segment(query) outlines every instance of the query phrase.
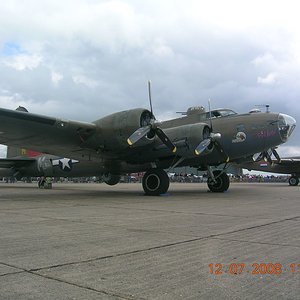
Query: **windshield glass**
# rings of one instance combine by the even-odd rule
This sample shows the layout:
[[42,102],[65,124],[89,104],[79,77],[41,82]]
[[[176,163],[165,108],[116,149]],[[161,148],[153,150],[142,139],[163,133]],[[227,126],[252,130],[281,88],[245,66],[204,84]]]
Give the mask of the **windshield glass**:
[[280,135],[283,141],[286,141],[293,131],[296,125],[296,120],[292,117],[288,115],[283,114],[279,114],[278,121],[278,126]]
[[[212,110],[211,112],[211,116],[212,118],[225,117],[237,114],[235,111],[228,109],[219,109],[217,110]],[[209,112],[207,113],[206,114],[206,118],[210,118],[210,112]]]

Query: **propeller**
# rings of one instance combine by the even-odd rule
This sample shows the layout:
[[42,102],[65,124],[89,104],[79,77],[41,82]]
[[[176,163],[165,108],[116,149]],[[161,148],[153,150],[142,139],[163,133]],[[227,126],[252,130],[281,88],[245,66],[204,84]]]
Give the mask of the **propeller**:
[[272,149],[267,149],[269,150],[265,151],[264,155],[264,159],[270,163],[268,164],[271,164],[272,166],[273,162],[271,157],[272,155]]
[[127,140],[127,142],[130,146],[134,144],[139,140],[148,134],[151,130],[151,125],[146,125],[148,126],[141,127],[136,130]]
[[175,145],[173,143],[159,126],[161,123],[157,121],[156,120],[153,114],[152,102],[151,95],[151,83],[152,82],[148,81],[148,90],[150,106],[151,114],[151,119],[148,125],[139,128],[127,139],[127,143],[131,146],[150,133],[151,133],[157,136],[162,142],[164,144],[174,153],[175,153],[177,149]]
[[271,149],[273,154],[279,164],[281,161],[281,159],[278,153],[275,148],[273,148]]
[[210,133],[210,135],[199,144],[195,149],[195,154],[198,155],[199,155],[204,151],[213,143],[217,140],[221,138],[221,134],[219,133],[213,134],[215,133]]
[[253,161],[257,162],[263,159],[264,157],[264,152],[260,152],[262,153],[255,153],[252,157]]
[[281,159],[278,153],[275,148],[271,148],[267,150],[260,153],[257,153],[253,155],[253,161],[257,162],[263,159],[266,161],[268,161],[271,165],[273,164],[272,155],[273,154],[279,164],[281,160]]
[[221,133],[213,133],[212,119],[211,108],[211,101],[209,98],[208,102],[209,110],[209,121],[210,127],[209,131],[205,132],[207,133],[203,135],[207,135],[207,136],[194,150],[196,155],[199,155],[207,149],[210,145],[214,145],[217,150],[225,157],[226,162],[230,161],[228,156],[223,149],[219,142],[219,141],[221,138]]
[[211,107],[211,102],[209,98],[208,102],[209,114],[209,118],[210,128],[208,132],[208,128],[203,134],[203,136],[206,135],[208,136],[196,147],[194,151],[196,155],[199,155],[207,149],[212,143],[214,138],[214,134],[211,132],[213,131],[212,124]]

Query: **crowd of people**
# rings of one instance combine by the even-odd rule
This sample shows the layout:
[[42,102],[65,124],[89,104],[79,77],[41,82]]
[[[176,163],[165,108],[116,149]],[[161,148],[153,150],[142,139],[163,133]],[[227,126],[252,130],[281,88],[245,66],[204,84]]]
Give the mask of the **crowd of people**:
[[[241,176],[229,174],[230,181],[233,182],[288,182],[290,175],[260,175],[246,174]],[[207,181],[207,174],[200,175],[181,173],[168,173],[171,182],[186,183],[201,183]],[[93,182],[97,183],[101,183],[104,181],[99,177],[93,176],[95,177],[66,178],[51,178],[51,183],[52,182],[63,182],[86,183],[91,183]],[[135,173],[121,176],[120,183],[141,183],[144,173]],[[40,186],[44,186],[45,181],[49,185],[46,179],[49,181],[50,179],[42,177],[40,178],[30,178],[26,177],[21,179],[21,181],[26,182],[38,181]],[[10,177],[0,178],[0,182],[12,183],[17,182],[16,178]]]

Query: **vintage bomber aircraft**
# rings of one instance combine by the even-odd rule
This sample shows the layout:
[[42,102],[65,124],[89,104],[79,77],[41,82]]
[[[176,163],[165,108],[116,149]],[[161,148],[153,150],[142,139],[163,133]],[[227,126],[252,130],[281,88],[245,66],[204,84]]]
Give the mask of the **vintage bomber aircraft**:
[[266,159],[262,159],[258,161],[256,161],[245,163],[240,164],[239,167],[250,170],[254,170],[258,171],[274,173],[285,174],[291,174],[291,177],[289,179],[289,185],[293,186],[297,186],[299,184],[300,170],[300,158],[299,156],[297,157],[288,157],[279,159],[271,159],[273,160]]
[[[145,172],[143,179],[143,189],[147,195],[159,195],[167,192],[169,187],[169,178],[164,169],[177,166],[192,166],[208,172],[208,187],[213,192],[225,192],[229,187],[229,179],[225,171],[216,170],[212,171],[210,166],[217,166],[225,162],[241,162],[250,158],[254,153],[265,152],[287,141],[296,124],[295,118],[281,113],[261,112],[238,114],[228,109],[219,109],[206,112],[203,107],[190,108],[185,116],[162,122],[157,122],[153,114],[151,104],[151,111],[142,108],[132,109],[115,113],[90,123],[66,120],[30,113],[25,109],[11,110],[0,108],[0,144],[30,149],[55,156],[43,155],[31,165],[31,176],[53,176],[56,167],[68,166],[74,162],[72,171],[69,176],[75,176],[76,168],[82,164],[84,171],[78,176],[95,176],[104,175],[104,181],[108,184],[113,185],[119,182],[121,174],[136,172]],[[10,159],[8,164],[12,169],[15,162],[15,171],[26,170],[26,160],[20,161]],[[61,157],[71,157],[67,161]]]

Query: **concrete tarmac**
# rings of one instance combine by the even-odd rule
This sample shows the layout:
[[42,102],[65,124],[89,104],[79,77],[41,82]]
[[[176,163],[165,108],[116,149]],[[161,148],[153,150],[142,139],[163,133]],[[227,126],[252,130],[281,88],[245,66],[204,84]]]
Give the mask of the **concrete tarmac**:
[[291,187],[284,183],[233,183],[225,194],[208,193],[206,184],[171,184],[169,194],[158,197],[144,196],[141,184],[121,184],[111,187],[104,184],[54,184],[53,190],[39,190],[36,185],[23,183],[11,184],[0,183],[0,299],[57,299],[300,299],[300,206],[299,187]]

